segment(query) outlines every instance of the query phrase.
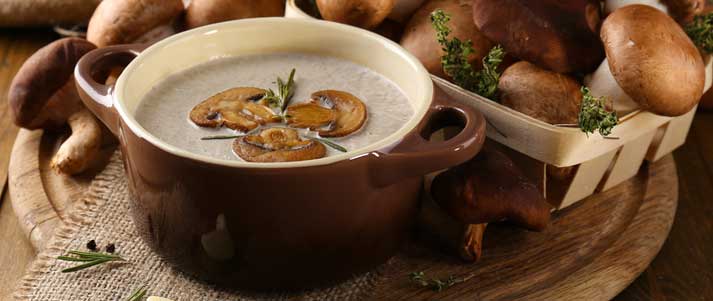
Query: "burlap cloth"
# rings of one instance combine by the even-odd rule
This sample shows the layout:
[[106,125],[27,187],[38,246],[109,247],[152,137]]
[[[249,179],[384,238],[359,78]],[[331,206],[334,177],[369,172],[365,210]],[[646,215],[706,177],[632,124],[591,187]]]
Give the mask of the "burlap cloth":
[[[147,287],[149,294],[177,300],[358,300],[369,299],[369,294],[380,280],[382,272],[376,271],[361,275],[331,288],[288,294],[262,294],[223,290],[192,278],[172,268],[158,256],[151,251],[135,233],[135,228],[128,214],[129,205],[127,184],[122,163],[117,152],[112,158],[106,169],[96,177],[84,198],[76,205],[63,225],[59,228],[45,250],[41,251],[21,281],[15,295],[17,300],[124,300],[134,291],[143,286]],[[101,247],[113,241],[117,246],[117,251],[128,263],[109,263],[72,273],[60,273],[61,270],[74,264],[56,260],[57,256],[65,254],[69,250],[86,250],[86,243],[94,238]]]

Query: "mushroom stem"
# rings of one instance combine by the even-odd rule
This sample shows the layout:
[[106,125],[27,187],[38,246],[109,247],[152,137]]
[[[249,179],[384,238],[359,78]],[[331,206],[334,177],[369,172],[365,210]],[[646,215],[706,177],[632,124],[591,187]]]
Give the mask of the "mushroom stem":
[[658,9],[668,14],[668,8],[661,1],[657,0],[605,0],[604,11],[606,16],[611,13],[617,9],[624,6],[635,4],[640,4],[650,6]]
[[66,174],[74,175],[86,170],[98,153],[101,145],[102,137],[102,131],[98,122],[91,112],[85,108],[81,108],[80,110],[70,116],[67,120],[72,132],[68,139],[64,141],[51,161],[52,168]]
[[595,72],[585,77],[584,82],[586,86],[590,88],[591,94],[595,97],[605,96],[612,101],[614,109],[617,113],[618,116],[622,116],[638,109],[639,105],[619,86],[610,69],[608,61],[606,58],[604,60],[595,71]]

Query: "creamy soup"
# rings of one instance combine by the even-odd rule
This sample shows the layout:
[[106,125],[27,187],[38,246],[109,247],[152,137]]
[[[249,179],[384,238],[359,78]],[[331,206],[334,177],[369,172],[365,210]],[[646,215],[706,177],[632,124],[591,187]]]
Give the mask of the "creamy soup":
[[[233,130],[225,128],[206,128],[195,125],[188,117],[190,111],[198,104],[207,98],[227,89],[238,87],[253,87],[276,90],[276,77],[287,79],[291,69],[296,68],[294,96],[289,104],[294,104],[309,101],[311,93],[321,90],[341,90],[355,95],[367,106],[367,119],[361,129],[347,136],[328,139],[350,150],[356,150],[376,142],[397,131],[410,119],[414,111],[407,98],[397,85],[381,75],[365,67],[344,59],[299,53],[281,53],[277,54],[254,55],[216,59],[169,76],[150,90],[138,106],[135,119],[149,132],[168,143],[191,152],[220,159],[241,160],[232,150],[233,140],[201,140],[202,137],[221,135],[240,134]],[[299,129],[300,133],[306,137],[317,137],[316,133],[303,129]],[[327,147],[327,156],[341,153],[331,147]],[[282,123],[265,126],[287,126]]]

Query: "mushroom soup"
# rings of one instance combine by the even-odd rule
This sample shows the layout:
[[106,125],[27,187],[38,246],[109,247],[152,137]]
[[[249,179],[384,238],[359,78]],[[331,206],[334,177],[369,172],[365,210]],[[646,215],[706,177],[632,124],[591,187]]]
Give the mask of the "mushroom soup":
[[[145,129],[165,142],[191,152],[220,159],[266,162],[307,160],[362,148],[385,138],[400,129],[411,117],[414,111],[408,99],[396,84],[374,71],[347,60],[304,53],[279,53],[254,55],[216,59],[171,75],[153,87],[140,103],[135,114],[137,120]],[[287,78],[294,67],[294,84]],[[286,98],[288,103],[281,103]]]

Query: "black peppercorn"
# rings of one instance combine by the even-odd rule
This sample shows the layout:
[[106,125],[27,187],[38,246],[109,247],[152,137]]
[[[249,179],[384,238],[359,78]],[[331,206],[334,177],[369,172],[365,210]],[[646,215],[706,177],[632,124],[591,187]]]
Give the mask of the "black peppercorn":
[[106,246],[106,252],[110,253],[114,253],[115,251],[115,244],[111,243]]
[[97,245],[95,241],[96,240],[90,240],[86,245],[87,249],[88,249],[92,251],[96,251],[97,249]]

